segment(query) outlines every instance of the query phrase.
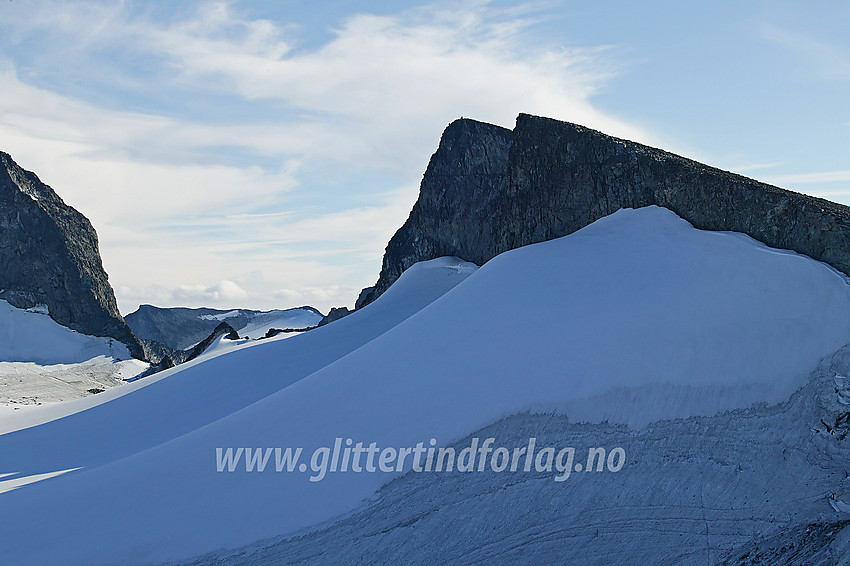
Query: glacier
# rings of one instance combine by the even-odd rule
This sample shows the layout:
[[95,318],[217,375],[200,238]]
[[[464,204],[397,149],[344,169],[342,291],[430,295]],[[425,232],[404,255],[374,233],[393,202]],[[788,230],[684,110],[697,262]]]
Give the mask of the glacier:
[[[850,287],[844,274],[800,254],[768,247],[742,234],[700,231],[665,208],[621,210],[568,236],[503,253],[479,268],[451,257],[414,265],[374,303],[337,322],[288,339],[256,344],[190,363],[88,399],[44,409],[36,421],[8,425],[0,440],[1,482],[65,470],[73,471],[0,494],[4,516],[16,518],[0,530],[0,560],[8,564],[217,563],[287,563],[431,562],[439,550],[447,563],[560,563],[590,556],[588,563],[712,563],[778,528],[842,518],[830,501],[846,501],[848,445],[838,433],[842,409],[834,376],[848,374]],[[300,446],[308,451],[342,437],[406,447],[435,437],[441,446],[457,444],[488,430],[512,443],[533,436],[576,445],[623,445],[630,459],[619,474],[574,476],[560,484],[538,474],[338,473],[314,483],[300,473],[216,472],[216,447]]]

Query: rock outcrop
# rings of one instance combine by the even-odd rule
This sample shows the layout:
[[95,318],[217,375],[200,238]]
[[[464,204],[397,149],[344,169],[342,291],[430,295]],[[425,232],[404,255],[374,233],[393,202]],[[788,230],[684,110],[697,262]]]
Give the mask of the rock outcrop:
[[196,344],[208,337],[230,312],[234,314],[226,318],[229,325],[237,327],[244,326],[248,320],[246,314],[238,310],[229,311],[205,308],[167,307],[166,308],[143,304],[136,310],[125,317],[127,323],[138,337],[144,341],[155,342],[174,350],[179,351],[190,349]]
[[152,373],[173,367],[196,358],[201,355],[220,337],[224,335],[227,340],[240,340],[239,334],[228,322],[220,322],[208,336],[193,346],[185,349],[176,349],[152,339],[141,339],[147,359],[155,366]]
[[50,187],[41,182],[35,174],[19,167],[8,154],[0,152],[0,297],[18,308],[30,308],[46,304],[50,315],[57,323],[87,335],[113,338],[127,345],[131,355],[144,360],[143,348],[121,316],[99,254],[97,234],[87,218],[64,202]]
[[480,265],[496,255],[495,249],[500,221],[495,215],[499,213],[501,201],[507,191],[509,151],[511,147],[512,132],[504,128],[468,119],[460,119],[449,125],[444,132],[437,152],[432,156],[420,186],[420,193],[407,221],[394,235],[387,246],[379,279],[375,286],[363,290],[357,300],[356,309],[369,304],[379,296],[409,267],[415,263],[444,256],[455,256]]
[[334,307],[329,311],[328,315],[324,316],[317,326],[323,326],[330,323],[343,318],[348,315],[352,312],[346,307]]
[[293,328],[299,330],[316,325],[323,316],[315,307],[305,306],[281,310],[262,311],[246,309],[223,310],[209,308],[157,307],[150,305],[141,305],[138,310],[125,316],[127,323],[136,335],[144,341],[156,342],[174,350],[182,350],[190,348],[213,332],[221,321],[225,321],[237,331],[242,332],[246,327],[256,331],[265,324],[285,329]]
[[184,363],[193,359],[203,354],[219,337],[224,336],[230,340],[238,340],[240,335],[226,322],[220,322],[210,335],[192,348],[183,352],[187,353],[185,358],[175,363]]
[[184,351],[170,347],[152,339],[146,339],[142,338],[140,341],[143,347],[146,360],[154,365],[154,371],[149,372],[149,374],[155,373],[163,369],[167,369],[176,365],[175,358],[180,360]]
[[566,235],[620,209],[656,205],[668,208],[700,229],[742,232],[770,246],[793,250],[827,263],[846,274],[850,274],[850,207],[786,190],[690,160],[662,150],[617,138],[571,123],[521,114],[513,131],[468,119],[459,119],[448,126],[421,182],[420,195],[404,225],[397,231],[386,248],[379,280],[371,290],[365,288],[356,306],[361,307],[376,299],[412,264],[442,256],[456,256],[480,265],[501,252]]

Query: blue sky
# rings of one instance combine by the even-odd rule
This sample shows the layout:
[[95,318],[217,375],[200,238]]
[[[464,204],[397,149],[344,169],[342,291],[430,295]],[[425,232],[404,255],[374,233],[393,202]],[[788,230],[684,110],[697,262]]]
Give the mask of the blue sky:
[[206,2],[66,2],[2,0],[0,4],[0,148],[39,176],[92,221],[98,231],[104,263],[124,313],[140,304],[272,308],[311,304],[321,309],[352,303],[361,287],[375,283],[385,242],[403,222],[416,198],[419,180],[446,124],[462,115],[511,127],[519,111],[572,121],[649,144],[784,187],[850,204],[850,2],[791,2],[461,1],[453,2],[260,1]]

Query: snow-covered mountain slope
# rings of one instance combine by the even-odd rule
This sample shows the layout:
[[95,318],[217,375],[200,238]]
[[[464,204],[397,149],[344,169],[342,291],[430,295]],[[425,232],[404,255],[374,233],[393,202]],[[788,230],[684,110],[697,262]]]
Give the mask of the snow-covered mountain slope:
[[[215,345],[199,358],[180,366],[85,399],[30,410],[24,415],[0,415],[0,434],[40,424],[48,424],[16,434],[0,437],[0,469],[13,468],[27,476],[32,470],[63,465],[69,457],[82,465],[90,466],[140,451],[205,425],[255,402],[332,362],[376,337],[426,306],[463,280],[477,267],[451,257],[417,264],[375,306],[339,321],[283,341],[278,337],[256,342]],[[63,430],[76,430],[90,439],[84,447],[66,443],[61,438]],[[16,451],[41,453],[44,459],[38,462],[22,457],[14,465],[4,459]],[[215,355],[230,349],[228,356],[220,359]],[[89,459],[89,453],[99,455],[97,460]],[[151,420],[153,410],[161,419]],[[21,468],[23,461],[33,464]],[[69,417],[61,422],[49,422]]]
[[[57,421],[0,437],[0,473],[19,472],[17,477],[83,468],[0,495],[0,506],[16,521],[0,532],[0,558],[11,562],[84,564],[168,561],[308,529],[358,509],[397,473],[330,473],[320,482],[309,482],[309,473],[216,472],[216,447],[303,447],[307,454],[339,437],[385,446],[410,447],[434,437],[443,446],[504,418],[530,410],[578,410],[588,422],[646,428],[662,419],[689,418],[787,401],[823,359],[850,342],[850,285],[836,270],[800,255],[769,248],[740,234],[701,232],[665,209],[649,208],[617,212],[567,237],[503,253],[424,308],[411,308],[403,282],[432,284],[415,265],[375,303],[336,323],[287,340],[246,348],[178,369],[128,394]],[[664,467],[671,453],[658,443],[656,450],[661,493],[674,494],[678,469]],[[535,534],[510,521],[501,526],[519,547]],[[677,439],[663,435],[655,442],[687,447],[686,434]],[[572,522],[605,518],[576,509]],[[132,436],[106,429],[120,421]],[[531,480],[520,475],[497,477],[506,482]],[[608,488],[616,488],[619,475],[610,475]],[[461,506],[451,516],[460,521],[466,512]],[[755,485],[741,493],[757,497]],[[637,528],[632,538],[646,536]]]
[[821,364],[807,384],[786,403],[722,413],[714,416],[659,421],[639,430],[608,423],[588,424],[557,414],[518,414],[474,432],[454,445],[457,450],[470,445],[470,437],[495,438],[500,446],[523,446],[534,436],[539,446],[572,446],[578,451],[601,446],[624,448],[629,461],[619,473],[573,473],[562,483],[554,482],[549,472],[423,473],[409,473],[383,487],[365,507],[339,521],[309,533],[263,541],[224,555],[215,552],[185,564],[227,566],[402,564],[419,565],[441,564],[474,565],[551,565],[632,566],[639,564],[678,566],[728,565],[843,566],[850,565],[850,513],[836,513],[828,502],[850,500],[850,479],[846,475],[850,454],[850,443],[839,438],[844,430],[826,430],[846,410],[836,399],[832,375],[850,370],[850,347]]
[[33,362],[41,364],[73,363],[82,362],[98,356],[104,356],[127,360],[131,357],[125,345],[114,339],[88,336],[69,329],[53,321],[47,314],[36,309],[25,310],[14,307],[4,300],[0,300],[0,361]]
[[282,329],[302,329],[317,326],[323,317],[321,313],[311,310],[300,308],[298,309],[269,311],[255,314],[244,327],[236,329],[242,337],[257,339],[262,338],[271,328]]
[[134,312],[124,317],[128,325],[139,338],[155,340],[165,345],[178,350],[190,348],[208,336],[220,322],[226,322],[242,336],[256,339],[264,336],[269,329],[302,329],[316,326],[324,316],[313,307],[303,307],[265,311],[260,311],[245,309],[222,310],[206,308],[186,308],[182,307],[162,308],[149,305],[142,305]]
[[115,339],[87,336],[58,324],[41,309],[22,310],[0,299],[0,405],[24,405],[58,401],[92,394],[89,390],[101,390],[121,384],[123,380],[142,373],[149,365],[132,358],[126,346]]

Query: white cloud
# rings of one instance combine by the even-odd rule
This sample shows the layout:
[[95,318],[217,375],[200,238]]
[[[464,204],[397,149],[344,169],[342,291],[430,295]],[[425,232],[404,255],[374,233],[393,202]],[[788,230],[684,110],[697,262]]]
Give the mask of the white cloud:
[[325,287],[304,287],[296,289],[279,289],[272,294],[288,304],[297,305],[324,305],[318,308],[326,314],[333,307],[347,306],[352,309],[354,301],[362,288],[336,285]]
[[[179,68],[182,79],[226,91],[234,91],[249,100],[279,100],[313,114],[314,150],[329,149],[332,155],[391,162],[403,159],[407,144],[433,143],[434,136],[448,122],[461,114],[509,126],[520,111],[567,119],[633,139],[646,137],[645,133],[596,110],[588,100],[612,73],[604,48],[532,47],[529,40],[534,19],[517,17],[517,10],[500,10],[483,3],[462,2],[417,8],[393,16],[355,15],[342,22],[329,42],[315,51],[292,51],[281,30],[269,21],[248,21],[227,5],[217,4],[201,8],[199,21],[151,31],[142,40],[146,48],[170,58]],[[427,132],[427,143],[417,135],[417,131]],[[234,38],[232,29],[248,30]]]
[[[0,45],[33,45],[25,65],[13,48],[0,55],[0,137],[4,150],[55,188],[64,199],[91,218],[99,232],[104,260],[124,311],[143,301],[162,304],[243,301],[242,306],[274,307],[283,299],[325,301],[319,308],[352,303],[358,289],[375,281],[386,241],[406,217],[416,195],[416,185],[446,123],[462,115],[509,126],[520,111],[573,121],[651,144],[648,134],[594,108],[590,98],[612,74],[610,49],[537,45],[534,35],[534,11],[526,6],[500,10],[483,1],[437,4],[386,16],[353,15],[339,23],[328,41],[313,49],[300,48],[289,23],[248,17],[233,3],[203,3],[178,17],[165,18],[132,3],[42,2],[0,6]],[[323,174],[349,180],[345,188],[327,186]],[[344,190],[359,197],[339,198]],[[124,65],[116,53],[135,64]]]
[[111,147],[127,145],[127,140],[111,139],[135,131],[134,152],[163,148],[163,154],[209,144],[233,143],[272,155],[286,153],[386,167],[405,173],[422,163],[422,152],[431,149],[445,124],[462,115],[511,127],[518,112],[530,112],[570,120],[631,139],[650,141],[644,132],[595,109],[588,100],[614,72],[607,47],[579,48],[535,45],[531,7],[498,9],[485,2],[454,2],[421,7],[390,16],[352,15],[337,27],[331,40],[314,50],[295,49],[288,24],[249,18],[228,3],[200,3],[193,18],[165,24],[144,15],[133,15],[129,6],[122,12],[113,9],[100,18],[92,18],[84,4],[71,9],[63,4],[27,18],[22,27],[87,38],[76,41],[78,58],[85,60],[88,45],[93,65],[81,70],[103,83],[123,78],[98,76],[97,52],[115,44],[155,63],[165,88],[181,88],[188,92],[232,94],[270,111],[264,120],[213,128],[179,124],[154,116],[125,116],[110,120],[110,128],[87,128]]
[[850,79],[850,53],[838,46],[830,44],[822,39],[813,37],[804,33],[789,30],[774,24],[763,23],[757,28],[763,38],[785,47],[798,57],[813,71],[822,78],[845,80]]
[[174,298],[191,303],[208,300],[216,303],[229,302],[233,303],[241,301],[248,297],[248,293],[233,281],[223,280],[210,287],[205,287],[198,285],[186,285],[178,287],[174,293]]
[[255,201],[295,187],[294,174],[299,162],[282,156],[279,170],[268,172],[256,166],[239,167],[197,162],[204,146],[223,145],[234,138],[228,129],[201,125],[153,115],[107,110],[22,83],[7,63],[0,71],[0,79],[5,87],[0,92],[0,134],[7,149],[22,166],[32,168],[47,182],[52,182],[87,214],[107,223],[133,216],[138,220],[150,216],[172,215],[177,216],[217,209],[231,209],[240,202]]

